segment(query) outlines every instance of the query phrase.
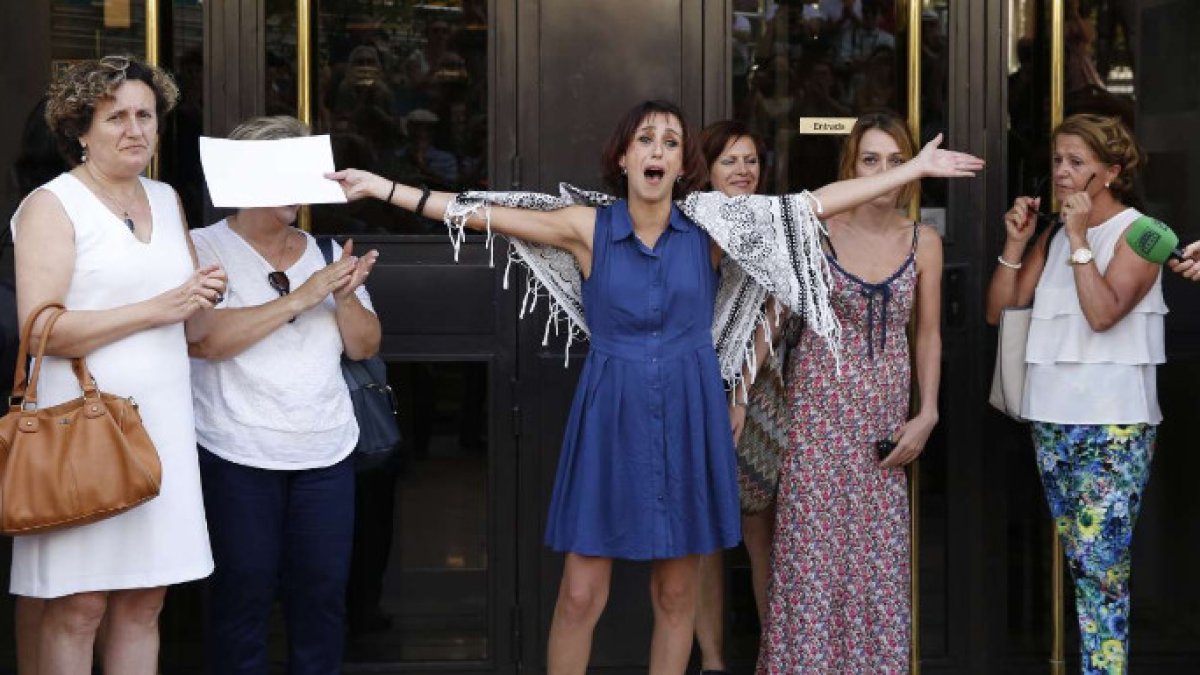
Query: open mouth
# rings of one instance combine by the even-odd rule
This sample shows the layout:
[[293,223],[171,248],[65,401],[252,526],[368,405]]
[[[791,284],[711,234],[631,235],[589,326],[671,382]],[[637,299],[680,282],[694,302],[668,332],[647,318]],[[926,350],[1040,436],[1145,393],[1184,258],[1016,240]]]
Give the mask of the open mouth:
[[644,170],[644,176],[647,181],[653,184],[661,182],[665,175],[665,171],[660,168],[648,168]]

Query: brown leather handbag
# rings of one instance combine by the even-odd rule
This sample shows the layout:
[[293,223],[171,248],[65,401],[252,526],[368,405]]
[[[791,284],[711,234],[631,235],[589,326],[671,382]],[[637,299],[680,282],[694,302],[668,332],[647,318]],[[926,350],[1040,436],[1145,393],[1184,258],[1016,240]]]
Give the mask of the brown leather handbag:
[[[135,401],[100,391],[82,358],[71,359],[83,396],[49,408],[37,407],[37,384],[46,346],[55,323],[66,312],[62,304],[48,303],[33,310],[23,327],[9,412],[0,419],[0,532],[9,536],[42,533],[93,522],[119,514],[159,495],[162,472],[160,458],[142,423]],[[27,378],[27,354],[32,329],[40,314],[49,311],[31,376]]]

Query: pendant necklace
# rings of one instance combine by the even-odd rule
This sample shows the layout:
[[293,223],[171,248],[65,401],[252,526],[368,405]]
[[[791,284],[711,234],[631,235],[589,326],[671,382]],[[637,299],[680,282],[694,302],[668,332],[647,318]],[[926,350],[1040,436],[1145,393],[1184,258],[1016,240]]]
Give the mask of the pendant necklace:
[[[124,205],[119,201],[101,185],[100,181],[95,177],[85,163],[85,169],[88,173],[96,187],[100,192],[110,203],[120,208],[122,212],[121,217],[124,223],[131,233],[135,233],[135,223],[130,215],[128,206]],[[133,198],[136,200],[136,193]]]

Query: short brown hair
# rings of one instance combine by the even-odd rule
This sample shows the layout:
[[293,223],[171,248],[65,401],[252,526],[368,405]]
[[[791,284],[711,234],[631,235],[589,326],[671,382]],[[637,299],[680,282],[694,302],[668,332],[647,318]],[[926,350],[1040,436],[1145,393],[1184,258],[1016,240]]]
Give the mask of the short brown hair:
[[628,185],[619,163],[640,126],[647,117],[656,114],[673,115],[680,121],[683,135],[683,162],[681,178],[673,187],[672,197],[677,199],[704,186],[707,181],[707,167],[699,150],[697,141],[682,110],[675,104],[662,100],[647,100],[631,108],[621,119],[606,143],[602,156],[602,177],[606,186],[619,197],[626,198]]
[[1080,138],[1103,164],[1120,166],[1120,173],[1108,186],[1114,197],[1124,203],[1132,194],[1137,173],[1146,163],[1146,155],[1136,142],[1128,128],[1119,117],[1084,113],[1072,115],[1063,120],[1052,132],[1052,140],[1056,140],[1061,135],[1072,135]]
[[[906,161],[912,159],[916,154],[916,145],[906,123],[898,116],[886,110],[863,114],[859,117],[843,145],[839,163],[838,180],[844,180],[856,177],[855,169],[862,139],[866,132],[873,129],[879,130],[891,136],[898,145],[901,155]],[[906,185],[901,191],[897,201],[898,206],[908,204],[919,195],[920,187],[919,181],[913,181]]]
[[81,161],[82,148],[78,139],[90,129],[96,105],[101,100],[113,97],[115,91],[123,82],[136,80],[145,83],[155,95],[156,115],[160,120],[173,109],[178,100],[179,90],[172,77],[163,69],[137,60],[129,56],[115,55],[77,63],[62,71],[49,88],[45,119],[53,134],[60,153],[70,166],[77,166]]
[[[701,131],[699,143],[704,159],[706,168],[710,170],[729,144],[740,138],[748,138],[754,145],[760,168],[760,179],[756,191],[760,191],[765,179],[767,171],[766,155],[767,151],[766,143],[760,135],[752,131],[742,122],[735,120],[722,120],[708,125]],[[706,186],[711,190],[711,181]]]

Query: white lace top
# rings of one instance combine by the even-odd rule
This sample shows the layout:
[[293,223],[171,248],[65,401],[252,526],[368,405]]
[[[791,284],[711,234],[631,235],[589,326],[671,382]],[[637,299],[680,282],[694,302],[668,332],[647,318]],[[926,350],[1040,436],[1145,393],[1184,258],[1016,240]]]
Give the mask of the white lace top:
[[[1158,424],[1162,418],[1156,391],[1156,365],[1165,362],[1164,317],[1167,312],[1161,289],[1161,271],[1149,292],[1122,320],[1105,332],[1094,331],[1087,323],[1078,299],[1072,266],[1067,262],[1070,252],[1065,231],[1060,230],[1050,243],[1045,268],[1036,288],[1026,355],[1028,367],[1021,414],[1029,420],[1067,424]],[[1104,274],[1126,229],[1141,213],[1130,207],[1088,231],[1087,238],[1099,271]]]
[[[335,304],[331,295],[321,304],[300,315],[233,358],[221,361],[192,359],[192,379],[198,442],[209,451],[231,462],[264,469],[299,469],[329,466],[346,457],[357,443],[358,428],[340,366],[343,344],[334,316]],[[192,232],[200,264],[221,263],[228,276],[228,288],[221,308],[254,307],[280,297],[266,280],[273,267],[223,221]],[[297,262],[285,271],[294,290],[326,264],[314,238],[306,234],[307,247]],[[365,307],[372,309],[367,291],[361,286],[356,293]],[[340,258],[340,247],[334,246],[334,258]]]

